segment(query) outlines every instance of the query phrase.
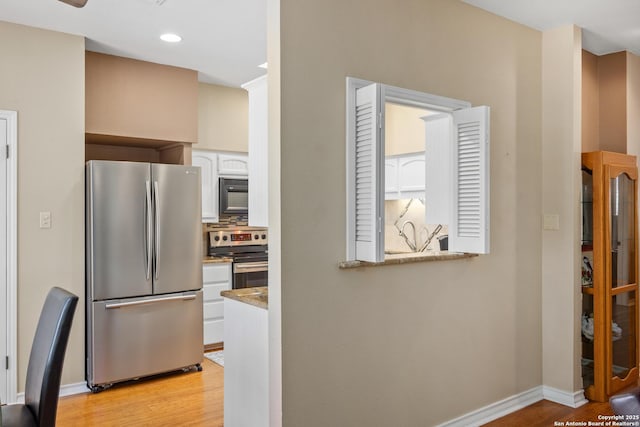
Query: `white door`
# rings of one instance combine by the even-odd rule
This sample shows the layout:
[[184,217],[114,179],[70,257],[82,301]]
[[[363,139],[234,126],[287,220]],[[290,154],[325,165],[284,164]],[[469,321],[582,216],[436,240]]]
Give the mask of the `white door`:
[[8,322],[7,315],[7,267],[6,263],[7,259],[7,223],[6,219],[7,205],[7,163],[5,153],[5,149],[8,143],[8,135],[7,131],[8,127],[7,120],[0,117],[0,243],[0,280],[0,319],[0,402],[6,403],[8,399],[7,379],[6,358],[8,356],[7,335],[7,326]]

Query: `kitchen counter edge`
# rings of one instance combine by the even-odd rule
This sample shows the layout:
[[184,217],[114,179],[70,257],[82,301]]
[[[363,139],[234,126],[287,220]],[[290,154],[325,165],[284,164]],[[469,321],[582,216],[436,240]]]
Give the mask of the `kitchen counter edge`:
[[257,287],[228,290],[220,292],[221,296],[251,305],[259,308],[268,309],[268,287],[264,286],[265,287]]
[[203,264],[209,264],[226,263],[230,263],[234,260],[233,259],[229,257],[212,257],[208,256],[203,258]]

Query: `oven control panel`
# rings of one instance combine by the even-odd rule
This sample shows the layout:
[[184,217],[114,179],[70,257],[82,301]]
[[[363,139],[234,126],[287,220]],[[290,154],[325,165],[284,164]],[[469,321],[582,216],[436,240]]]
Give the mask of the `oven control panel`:
[[222,229],[209,232],[209,247],[239,246],[256,245],[268,245],[268,233],[266,228],[231,228],[229,229]]

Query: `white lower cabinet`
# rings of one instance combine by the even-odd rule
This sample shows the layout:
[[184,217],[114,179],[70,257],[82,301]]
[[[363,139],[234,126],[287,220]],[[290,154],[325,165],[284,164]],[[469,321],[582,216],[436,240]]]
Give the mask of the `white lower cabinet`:
[[205,346],[212,344],[220,343],[224,341],[224,304],[223,299],[220,295],[221,291],[231,289],[232,280],[231,271],[231,263],[212,263],[210,264],[203,264],[203,312],[204,324],[203,333]]
[[228,318],[225,334],[225,342],[224,355],[225,360],[224,379],[224,425],[235,427],[269,427],[269,361],[268,310],[229,298],[225,298],[225,308]]

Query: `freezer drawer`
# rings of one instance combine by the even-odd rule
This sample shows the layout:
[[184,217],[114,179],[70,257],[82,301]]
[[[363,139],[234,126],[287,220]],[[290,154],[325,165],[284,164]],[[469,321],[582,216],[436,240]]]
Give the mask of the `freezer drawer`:
[[89,387],[108,384],[183,368],[201,363],[203,356],[203,309],[202,290],[149,297],[93,302],[90,309],[88,332],[87,382]]

